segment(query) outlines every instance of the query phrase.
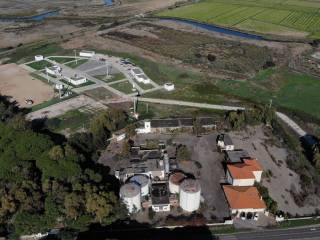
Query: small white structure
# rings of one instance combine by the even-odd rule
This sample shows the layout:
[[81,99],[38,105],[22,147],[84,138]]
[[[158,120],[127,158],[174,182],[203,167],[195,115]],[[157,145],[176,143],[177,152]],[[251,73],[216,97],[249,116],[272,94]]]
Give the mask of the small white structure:
[[94,56],[95,56],[95,52],[93,51],[89,51],[83,50],[79,52],[79,56],[83,57],[87,57],[90,58]]
[[234,149],[234,145],[232,141],[232,140],[229,135],[225,134],[220,134],[217,139],[217,145],[221,150],[228,151],[233,151]]
[[144,128],[137,128],[136,130],[137,134],[142,134],[151,133],[151,121],[145,121],[144,124]]
[[56,65],[55,65],[51,67],[46,67],[45,69],[46,73],[54,76],[61,76],[62,68]]
[[126,205],[129,212],[130,213],[136,212],[140,210],[141,208],[141,188],[135,183],[131,183],[133,182],[125,184],[120,188],[120,197],[122,200]]
[[149,194],[149,190],[150,180],[148,177],[148,176],[141,174],[137,174],[130,178],[130,182],[135,183],[140,186],[141,190],[141,196],[147,196]]
[[170,83],[165,83],[164,86],[165,90],[169,91],[173,91],[175,88],[174,84]]
[[150,80],[140,68],[132,68],[130,71],[132,75],[137,82],[141,82],[145,84],[149,84],[150,82]]
[[55,84],[55,89],[59,90],[63,90],[64,89],[64,85],[62,84]]
[[85,77],[77,76],[73,76],[75,77],[65,77],[65,80],[73,85],[77,86],[83,84],[87,82],[87,78]]
[[180,185],[182,181],[186,178],[185,174],[184,174],[181,172],[177,172],[170,175],[169,180],[169,189],[170,193],[175,194],[179,194],[180,190]]
[[255,181],[260,183],[263,170],[261,166],[257,160],[255,159],[244,159],[243,163],[229,164],[227,164],[227,170],[226,174],[227,180],[228,183],[234,186],[253,186],[255,182]]
[[180,207],[184,210],[188,212],[192,212],[198,210],[200,206],[201,191],[201,187],[199,182],[197,180],[193,179],[186,179],[181,183],[180,188]]
[[44,60],[44,56],[42,55],[36,55],[35,57],[35,61],[40,61]]

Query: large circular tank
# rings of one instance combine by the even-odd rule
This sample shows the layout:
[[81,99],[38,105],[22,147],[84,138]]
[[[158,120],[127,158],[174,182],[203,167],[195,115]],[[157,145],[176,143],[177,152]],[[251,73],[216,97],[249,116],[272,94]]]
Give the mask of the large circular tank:
[[129,212],[130,213],[134,212],[135,211],[139,211],[141,208],[141,188],[135,183],[131,183],[133,182],[125,184],[120,188],[120,197],[122,200],[126,205]]
[[148,176],[141,174],[137,175],[134,175],[134,176],[130,178],[130,182],[131,182],[135,183],[139,185],[141,189],[141,196],[145,196],[149,194],[149,190],[150,178],[149,180]]
[[180,172],[177,172],[170,175],[169,180],[169,189],[170,193],[174,194],[178,194],[180,190],[180,186],[181,182],[185,179],[186,175]]
[[191,179],[186,179],[181,183],[180,188],[180,207],[184,210],[190,212],[196,211],[200,206],[200,202],[201,188],[200,184],[197,180]]

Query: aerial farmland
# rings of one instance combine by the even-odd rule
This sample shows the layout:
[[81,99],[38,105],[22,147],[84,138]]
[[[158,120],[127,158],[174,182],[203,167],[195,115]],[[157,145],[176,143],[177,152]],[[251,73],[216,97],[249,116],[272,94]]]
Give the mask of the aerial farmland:
[[308,36],[316,38],[320,38],[320,16],[319,11],[320,5],[320,1],[289,0],[291,1],[273,0],[266,0],[252,1],[246,0],[242,1],[238,0],[229,0],[225,1],[217,0],[204,0],[199,3],[178,8],[159,13],[160,16],[190,19],[198,21],[250,31],[261,33],[300,37],[304,36]]

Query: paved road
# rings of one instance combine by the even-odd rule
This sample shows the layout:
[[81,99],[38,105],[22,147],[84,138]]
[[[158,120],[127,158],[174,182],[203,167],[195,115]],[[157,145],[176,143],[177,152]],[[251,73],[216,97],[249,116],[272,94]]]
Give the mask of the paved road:
[[301,127],[286,115],[280,112],[276,112],[277,117],[281,119],[283,121],[289,126],[301,137],[307,134]]
[[305,228],[288,229],[278,230],[268,230],[256,232],[246,233],[240,233],[232,235],[220,235],[219,238],[221,240],[287,240],[300,239],[298,240],[307,239],[320,239],[320,227],[313,228],[311,227],[307,227]]
[[157,99],[150,98],[146,98],[138,97],[138,101],[144,102],[155,103],[171,105],[187,106],[192,107],[203,108],[221,110],[228,111],[239,110],[243,110],[246,108],[240,107],[239,107],[220,105],[211,104],[201,103],[190,102],[175,100]]

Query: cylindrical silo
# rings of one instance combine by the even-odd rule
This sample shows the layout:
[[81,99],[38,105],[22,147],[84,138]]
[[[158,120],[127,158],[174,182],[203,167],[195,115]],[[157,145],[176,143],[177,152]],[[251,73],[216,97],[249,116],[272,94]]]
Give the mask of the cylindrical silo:
[[134,176],[130,178],[130,182],[136,183],[136,184],[140,186],[141,190],[141,196],[145,196],[149,194],[149,188],[150,180],[148,176],[141,174],[137,175],[134,175]]
[[180,191],[180,186],[181,182],[185,179],[186,175],[180,172],[177,172],[170,175],[169,180],[169,189],[170,193],[174,194],[178,194]]
[[186,179],[181,183],[180,188],[180,207],[184,210],[190,212],[197,211],[200,206],[200,202],[201,188],[200,184],[197,180],[191,179]]
[[129,212],[130,213],[137,211],[139,211],[141,208],[141,191],[140,186],[135,183],[131,182],[131,183],[124,184],[120,189],[120,197],[122,200],[126,205]]

